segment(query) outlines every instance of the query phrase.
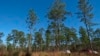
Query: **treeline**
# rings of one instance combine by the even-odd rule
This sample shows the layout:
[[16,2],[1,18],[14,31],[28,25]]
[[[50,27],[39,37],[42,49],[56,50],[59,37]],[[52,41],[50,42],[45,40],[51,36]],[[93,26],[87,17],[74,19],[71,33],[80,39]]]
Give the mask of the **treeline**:
[[73,51],[77,51],[83,49],[91,49],[100,50],[100,28],[99,28],[95,30],[94,30],[92,26],[98,25],[96,23],[92,22],[93,15],[92,11],[93,7],[91,5],[88,0],[79,0],[78,3],[78,9],[80,10],[77,10],[76,14],[80,20],[80,21],[84,23],[85,27],[80,26],[80,27],[77,31],[75,28],[71,27],[65,26],[64,21],[66,20],[67,16],[69,16],[73,15],[72,13],[67,10],[66,9],[66,3],[65,3],[61,0],[55,0],[53,4],[49,10],[47,14],[48,21],[48,25],[47,29],[40,28],[38,31],[34,31],[34,26],[36,26],[38,19],[38,18],[34,10],[29,10],[29,13],[27,19],[25,20],[27,25],[27,27],[29,31],[30,32],[26,34],[25,32],[17,30],[18,29],[14,29],[7,35],[6,40],[6,45],[3,44],[1,39],[4,35],[4,34],[2,31],[0,34],[0,50],[15,51],[23,51],[28,50],[29,52],[34,51],[55,51],[53,50],[62,51],[68,49],[72,50]]
[[[82,27],[80,27],[79,31],[79,35],[76,34],[78,34],[75,28],[72,28],[64,27],[63,31],[65,31],[61,33],[57,43],[59,43],[58,47],[57,47],[56,47],[55,38],[50,34],[54,34],[52,33],[51,33],[49,29],[47,30],[38,29],[40,30],[34,33],[34,38],[30,39],[32,40],[31,45],[32,52],[33,51],[52,51],[57,50],[57,48],[59,48],[59,50],[64,51],[62,50],[71,49],[72,51],[76,51],[87,48],[90,49],[89,38],[88,38],[86,33],[86,29]],[[23,51],[27,50],[29,40],[30,36],[30,34],[26,34],[22,31],[16,30],[12,30],[11,33],[9,33],[6,39],[6,45],[3,44],[1,38],[0,41],[0,50],[3,50],[1,49],[11,51],[17,50],[18,51]],[[93,48],[95,50],[100,50],[100,43],[99,45],[100,41],[100,29],[96,29],[93,33],[93,38],[91,39]],[[0,38],[3,36],[1,32],[0,34]],[[44,36],[43,34],[44,31]]]

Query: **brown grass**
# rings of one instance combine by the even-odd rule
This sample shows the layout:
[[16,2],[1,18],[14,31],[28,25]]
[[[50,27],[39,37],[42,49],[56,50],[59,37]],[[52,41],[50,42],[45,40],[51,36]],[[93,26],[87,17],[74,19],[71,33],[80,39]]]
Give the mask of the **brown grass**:
[[[93,54],[81,53],[79,54],[78,52],[74,52],[70,54],[70,55],[61,51],[57,52],[58,51],[54,52],[32,52],[31,56],[100,56],[100,52],[98,55]],[[25,56],[25,52],[19,52],[18,56]],[[6,54],[2,56],[10,56],[12,55],[7,55],[7,52],[3,54]],[[9,53],[8,52],[8,54],[9,54]],[[1,56],[1,55],[0,54],[0,56]],[[14,54],[14,56],[15,56],[15,55]]]
[[79,54],[78,52],[71,53],[70,55],[66,53],[62,52],[33,52],[32,55],[33,56],[100,56],[100,54],[97,55],[93,54],[80,53],[80,55]]

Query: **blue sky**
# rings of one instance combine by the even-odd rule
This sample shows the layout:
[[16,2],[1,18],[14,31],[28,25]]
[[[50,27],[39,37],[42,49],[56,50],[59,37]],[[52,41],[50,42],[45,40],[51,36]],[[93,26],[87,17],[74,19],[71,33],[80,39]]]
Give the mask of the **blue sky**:
[[[49,9],[49,8],[54,0],[0,0],[0,32],[3,32],[5,35],[3,39],[4,41],[8,33],[10,33],[12,29],[17,29],[22,31],[27,32],[27,28],[26,25],[25,20],[27,17],[29,9],[33,8],[35,11],[37,15],[40,20],[39,19],[37,26],[36,24],[36,29],[41,28],[41,27],[46,28],[48,24],[47,23],[47,18],[45,17]],[[67,4],[66,8],[67,10],[72,12],[73,14],[73,16],[71,17],[67,17],[67,20],[65,21],[65,25],[69,27],[73,27],[77,29],[78,29],[80,25],[84,25],[78,21],[80,20],[76,18],[78,17],[73,13],[76,13],[77,11],[77,1],[79,0],[65,0],[63,1]],[[93,6],[94,7],[93,11],[94,15],[93,21],[97,23],[99,23],[100,19],[100,13],[99,9],[100,11],[100,5],[99,7],[100,3],[99,4],[100,0],[90,0],[90,2]],[[100,28],[99,24],[98,26],[94,27],[96,28]]]

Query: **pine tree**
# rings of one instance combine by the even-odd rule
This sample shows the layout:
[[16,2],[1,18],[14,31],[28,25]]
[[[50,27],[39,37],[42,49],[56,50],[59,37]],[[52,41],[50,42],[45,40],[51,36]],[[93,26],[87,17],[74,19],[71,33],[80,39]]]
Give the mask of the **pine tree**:
[[31,49],[32,45],[31,47],[32,43],[33,33],[32,33],[34,29],[34,27],[37,21],[37,17],[33,9],[29,10],[28,18],[26,20],[26,24],[27,22],[28,29],[30,33],[30,36],[28,42],[28,48],[29,50],[27,51],[31,52],[33,50]]
[[56,50],[59,50],[60,40],[61,36],[60,38],[60,34],[61,26],[66,18],[66,15],[70,13],[66,11],[65,7],[65,3],[62,2],[62,0],[55,0],[54,4],[52,5],[48,13],[48,18],[50,22],[51,22],[50,27],[52,31],[51,31],[53,34],[55,41],[54,39],[55,43]]
[[91,38],[91,33],[90,35],[91,29],[94,24],[92,21],[93,16],[94,16],[92,12],[93,7],[92,6],[89,2],[89,0],[79,0],[78,4],[78,8],[79,10],[77,14],[79,19],[80,19],[81,22],[83,22],[86,28],[87,34],[89,39],[90,45],[91,50],[92,49]]

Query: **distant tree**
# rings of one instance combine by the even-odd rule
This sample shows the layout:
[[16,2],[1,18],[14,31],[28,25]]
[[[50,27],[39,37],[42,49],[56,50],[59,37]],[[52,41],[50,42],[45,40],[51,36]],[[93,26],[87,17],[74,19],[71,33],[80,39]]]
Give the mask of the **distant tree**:
[[26,39],[23,31],[19,31],[15,29],[14,29],[10,32],[12,33],[9,33],[6,40],[7,40],[7,48],[11,48],[11,46],[13,50],[16,50],[17,46],[20,46],[18,47],[23,49],[25,47],[26,43]]
[[11,42],[13,39],[11,35],[9,33],[6,39],[7,43],[6,41],[7,45],[7,51],[11,51],[13,48],[13,44],[12,46]]
[[[29,46],[29,42],[31,34],[27,33],[26,36],[26,43],[27,47]],[[30,39],[33,40],[33,38]],[[28,48],[26,49],[30,50]]]
[[18,42],[19,40],[18,44],[19,43],[18,45],[20,46],[21,50],[25,50],[23,49],[25,48],[27,44],[26,39],[24,32],[21,31],[20,30],[18,35],[19,37]]
[[80,27],[79,31],[80,37],[81,42],[84,48],[87,48],[89,44],[89,39],[85,28],[81,27]]
[[1,39],[4,35],[4,33],[2,32],[0,32],[0,45],[2,43],[2,39]]
[[94,31],[93,35],[94,33],[94,37],[92,41],[93,43],[93,48],[97,50],[100,50],[100,28],[98,28]]
[[90,47],[92,50],[91,37],[90,31],[91,27],[95,24],[92,22],[93,15],[92,11],[93,7],[92,6],[89,2],[89,0],[79,0],[78,4],[78,8],[79,10],[77,14],[79,19],[80,19],[80,21],[84,23],[86,28],[88,38],[89,38],[90,43]]
[[95,38],[100,38],[100,29],[99,28],[95,30],[94,34]]
[[76,46],[80,44],[79,38],[78,38],[76,29],[72,27],[72,28],[69,29],[71,30],[70,34],[69,34],[72,39],[71,42],[72,44],[70,45],[74,45],[71,47],[73,47],[73,51],[76,51],[74,50],[78,51],[79,49],[76,48],[79,46]]
[[45,49],[44,45],[45,47],[44,40],[44,32],[45,34],[44,30],[45,32],[44,28],[41,28],[40,27],[39,32],[41,35],[41,41],[40,39],[41,42],[40,47],[40,51],[44,50]]
[[30,34],[29,41],[28,39],[28,44],[29,52],[31,52],[31,48],[32,42],[33,33],[34,27],[37,21],[37,17],[36,14],[32,8],[30,11],[29,9],[29,13],[27,18],[26,21]]
[[93,42],[93,47],[94,49],[99,51],[100,49],[100,38],[94,38],[92,42]]
[[19,31],[15,29],[14,29],[10,32],[12,33],[9,33],[6,40],[7,40],[7,49],[10,53],[11,51],[11,54],[15,54],[16,51],[18,51],[17,46],[20,44],[18,44],[20,36],[19,38]]
[[8,40],[7,42],[7,51],[10,52],[13,50],[13,46]]
[[44,41],[43,40],[42,34],[39,30],[39,32],[35,32],[35,40],[34,38],[35,42],[34,42],[36,45],[36,50],[41,51],[42,51],[42,46]]
[[50,49],[50,44],[52,40],[51,37],[51,33],[49,29],[47,29],[45,33],[46,39],[45,44],[46,42],[46,48],[48,52]]
[[11,37],[13,44],[14,50],[18,42],[19,37],[18,36],[18,30],[14,29],[14,31],[13,29],[9,37]]
[[4,50],[4,46],[5,47],[3,43],[2,36],[3,38],[4,34],[3,32],[0,32],[0,50]]
[[66,48],[69,49],[69,47],[68,46],[72,44],[70,43],[76,43],[73,45],[76,45],[78,40],[76,32],[77,31],[73,28],[64,27],[64,29],[63,27],[64,31],[65,43]]
[[60,38],[59,36],[61,27],[60,27],[63,23],[66,18],[66,15],[70,13],[68,12],[67,12],[65,8],[65,4],[60,0],[55,0],[55,1],[49,11],[47,17],[48,15],[48,18],[51,23],[51,26],[50,24],[52,31],[55,41],[55,42],[56,47],[55,45],[57,51],[57,48],[59,50],[60,41],[59,37]]

